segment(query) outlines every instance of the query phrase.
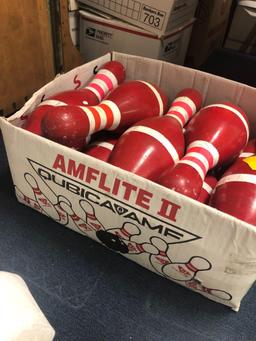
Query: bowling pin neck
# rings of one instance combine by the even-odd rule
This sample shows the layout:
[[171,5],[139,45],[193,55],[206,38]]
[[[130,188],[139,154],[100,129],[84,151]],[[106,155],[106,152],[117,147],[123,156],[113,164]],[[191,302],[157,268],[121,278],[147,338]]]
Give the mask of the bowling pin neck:
[[176,119],[181,125],[183,127],[190,119],[196,112],[196,107],[193,101],[188,97],[184,96],[180,96],[175,99],[172,103],[166,115],[166,116],[170,116]]
[[217,150],[212,144],[205,141],[200,141],[200,140],[192,143],[187,147],[187,151],[185,155],[179,162],[179,163],[188,165],[189,166],[195,169],[196,171],[200,176],[203,181],[209,169],[212,169],[218,162],[219,158],[219,154]]
[[100,103],[106,95],[106,94],[110,92],[110,91],[118,86],[118,81],[115,75],[109,70],[105,69],[101,69],[96,75],[92,81],[84,88],[91,91],[97,96],[97,97]]
[[88,134],[90,135],[104,129],[105,130],[113,130],[120,126],[121,120],[121,113],[117,105],[113,102],[109,100],[103,100],[99,105],[95,106],[79,106],[84,112],[87,117],[89,124],[89,130]]

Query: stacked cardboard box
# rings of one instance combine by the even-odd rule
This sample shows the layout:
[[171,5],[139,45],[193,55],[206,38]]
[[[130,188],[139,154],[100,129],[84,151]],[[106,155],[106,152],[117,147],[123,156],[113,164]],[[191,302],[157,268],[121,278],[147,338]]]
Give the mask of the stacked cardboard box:
[[200,0],[197,10],[195,15],[197,19],[193,27],[190,42],[188,47],[186,61],[186,65],[196,68],[200,67],[206,60],[214,50],[222,46],[225,37],[226,31],[229,21],[232,0]]
[[244,53],[255,55],[256,51],[256,1],[239,1],[235,9],[235,11],[225,43],[225,48],[232,49]]
[[197,0],[187,1],[178,0],[174,1],[161,1],[161,4],[156,5],[154,1],[148,0],[143,2],[131,0],[84,0],[79,2],[80,10],[80,50],[86,62],[113,50],[126,53],[164,60],[183,65],[194,21],[194,15],[197,5]]

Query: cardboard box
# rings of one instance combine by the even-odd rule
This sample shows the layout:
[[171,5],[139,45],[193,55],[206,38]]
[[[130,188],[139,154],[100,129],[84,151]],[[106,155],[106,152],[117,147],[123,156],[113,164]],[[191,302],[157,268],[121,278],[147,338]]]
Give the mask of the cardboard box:
[[231,49],[236,50],[243,53],[248,53],[254,55],[256,54],[256,1],[238,1],[238,2],[227,37],[224,47]]
[[[72,70],[58,77],[35,93],[22,109],[9,118],[0,118],[1,127],[17,199],[22,203],[48,216],[64,226],[68,227],[105,245],[131,260],[210,299],[230,307],[238,312],[241,301],[256,279],[256,231],[255,227],[210,207],[114,166],[21,129],[22,118],[36,107],[43,97],[46,98],[59,91],[75,88],[74,80],[80,80],[82,86],[92,78],[94,70],[112,58],[123,63],[127,73],[127,80],[140,79],[157,84],[168,93],[170,101],[184,87],[194,87],[201,91],[205,99],[204,105],[229,100],[238,105],[246,111],[252,130],[252,135],[255,136],[255,103],[256,89],[230,80],[173,64],[114,52]],[[60,207],[61,201],[65,208],[64,212]]]
[[78,1],[76,0],[68,0],[68,10],[70,11],[74,11],[78,10],[79,6],[78,5]]
[[142,56],[157,59],[164,60],[178,64],[183,64],[184,62],[194,20],[193,18],[178,29],[168,33],[160,38],[156,35],[137,27],[123,22],[117,19],[104,17],[84,11],[80,11],[80,50],[85,62],[87,62],[99,57],[108,52],[113,51]]
[[187,52],[187,56],[185,64],[191,67],[196,68],[202,65],[214,50],[222,46],[224,40],[227,27],[229,20],[230,11],[232,3],[232,0],[221,0],[217,1],[211,0],[200,0],[195,16],[197,20],[194,24]]
[[77,11],[72,11],[68,13],[69,19],[69,26],[71,39],[74,46],[78,48],[79,46],[79,12]]
[[192,0],[188,1],[184,0],[162,0],[158,2],[154,0],[143,0],[145,1],[137,0],[79,0],[79,5],[81,9],[83,5],[89,6],[96,9],[139,27],[156,34],[160,37],[166,33],[182,25],[189,20],[193,18],[197,6],[198,0]]

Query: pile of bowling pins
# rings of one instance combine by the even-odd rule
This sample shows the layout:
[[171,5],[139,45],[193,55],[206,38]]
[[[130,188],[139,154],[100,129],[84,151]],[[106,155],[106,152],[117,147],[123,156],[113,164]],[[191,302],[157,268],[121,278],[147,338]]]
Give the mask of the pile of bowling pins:
[[102,66],[92,81],[84,88],[58,93],[44,101],[32,112],[22,128],[61,144],[74,149],[150,180],[186,196],[216,208],[256,226],[256,193],[255,189],[256,179],[256,140],[249,141],[249,126],[246,114],[241,108],[229,102],[221,102],[202,107],[203,97],[197,89],[188,88],[181,90],[168,106],[168,95],[157,85],[140,80],[125,81],[125,67],[117,61],[110,61]]

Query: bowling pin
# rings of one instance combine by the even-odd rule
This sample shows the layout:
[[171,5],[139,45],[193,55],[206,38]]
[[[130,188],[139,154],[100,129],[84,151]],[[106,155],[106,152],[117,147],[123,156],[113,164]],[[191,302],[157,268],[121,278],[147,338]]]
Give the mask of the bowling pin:
[[68,223],[70,228],[75,231],[78,232],[85,234],[87,234],[88,231],[92,231],[92,228],[80,217],[75,213],[70,202],[69,203],[65,201],[60,201],[59,204],[63,211],[67,213],[69,219]]
[[17,198],[19,202],[31,207],[40,212],[42,211],[40,206],[38,204],[36,200],[30,198],[23,193],[22,193],[21,189],[20,191],[16,185],[15,187],[15,193]]
[[121,239],[125,240],[130,241],[133,236],[137,236],[140,235],[141,232],[137,226],[137,225],[134,224],[129,222],[125,222],[121,228],[116,228],[108,230],[110,232],[119,236]]
[[104,230],[104,227],[96,217],[94,207],[87,201],[83,199],[82,198],[79,202],[79,204],[81,208],[84,212],[86,217],[85,219],[87,224],[95,231]]
[[41,124],[42,118],[47,111],[53,107],[69,105],[96,105],[101,102],[105,95],[115,88],[124,81],[125,77],[125,70],[123,66],[120,62],[116,61],[111,61],[104,64],[100,69],[96,75],[92,80],[85,88],[73,90],[64,91],[56,94],[43,101],[30,115],[25,123],[24,122],[23,128],[36,134],[42,135]]
[[54,205],[45,195],[41,190],[39,187],[38,183],[34,177],[31,174],[27,173],[24,175],[25,179],[31,188],[33,192],[35,200],[41,209],[44,214],[50,217],[55,220],[59,220],[59,215]]
[[183,156],[184,150],[184,142],[183,127],[186,123],[197,111],[201,106],[202,98],[199,92],[194,89],[185,89],[177,95],[166,115],[162,117],[152,117],[138,122],[124,132],[115,145],[113,150],[110,155],[108,162],[113,165],[153,181],[157,179],[166,168],[170,168]]
[[118,139],[107,139],[103,141],[95,141],[91,143],[84,149],[83,153],[87,155],[89,155],[100,160],[107,162],[108,159],[110,154],[112,151],[117,140]]
[[256,213],[255,209],[256,205],[256,155],[246,158],[240,158],[225,172],[223,176],[218,182],[210,199],[209,205],[219,210],[231,215],[248,223],[256,226]]
[[120,85],[109,94],[106,100],[102,101],[98,106],[64,106],[56,107],[46,113],[42,120],[42,126],[43,136],[49,139],[72,148],[80,150],[84,147],[86,136],[90,135],[98,131],[105,130],[109,130],[117,132],[120,129],[127,128],[139,120],[147,117],[158,116],[162,116],[167,107],[167,97],[163,91],[155,85],[142,81],[130,81]]
[[164,266],[170,263],[171,263],[171,261],[168,256],[167,253],[169,246],[166,242],[166,241],[158,237],[151,237],[150,241],[153,247],[154,246],[155,247],[157,251],[153,253],[153,251],[151,254],[149,258],[149,260],[152,266],[156,272],[162,274],[160,275],[164,275],[162,270]]
[[67,212],[63,209],[62,204],[63,203],[67,204],[67,205],[71,206],[70,200],[65,197],[61,195],[60,194],[57,198],[57,202],[54,206],[58,213],[59,214],[59,218],[58,222],[64,225],[68,224],[69,220]]
[[178,281],[189,281],[193,279],[199,271],[206,271],[211,269],[211,265],[209,261],[206,259],[202,257],[198,256],[194,256],[190,258],[190,260],[186,263],[179,263],[177,262],[165,265],[164,266],[162,270],[164,274],[164,275],[173,280]]
[[117,228],[111,229],[108,230],[109,233],[114,234],[127,246],[127,253],[132,254],[140,254],[146,252],[142,244],[136,242],[131,240],[133,236],[137,236],[141,234],[141,232],[138,227],[134,224],[129,222],[125,222],[121,228]]
[[208,288],[202,285],[198,280],[194,279],[186,283],[186,286],[191,289],[202,292],[209,295],[216,297],[222,300],[231,300],[232,298],[232,296],[228,293],[222,290],[216,289]]
[[248,142],[249,132],[248,120],[244,112],[238,107],[230,103],[226,102],[217,104],[210,105],[201,109],[189,122],[186,129],[187,150],[185,156],[177,163],[173,169],[168,169],[161,175],[157,181],[160,184],[175,191],[192,198],[197,199],[201,191],[204,180],[207,172],[215,166],[230,162],[237,158]]
[[207,174],[203,183],[201,191],[197,200],[198,201],[202,203],[207,204],[212,193],[217,183],[217,179],[212,175],[208,174],[208,176]]

